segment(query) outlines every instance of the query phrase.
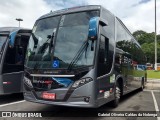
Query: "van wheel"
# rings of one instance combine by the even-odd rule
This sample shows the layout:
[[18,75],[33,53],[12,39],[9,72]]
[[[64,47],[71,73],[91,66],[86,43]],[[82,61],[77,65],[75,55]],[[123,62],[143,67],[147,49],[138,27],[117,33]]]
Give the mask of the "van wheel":
[[111,103],[113,108],[114,107],[117,107],[119,103],[120,99],[120,88],[118,83],[116,83],[116,87],[114,93],[114,99]]

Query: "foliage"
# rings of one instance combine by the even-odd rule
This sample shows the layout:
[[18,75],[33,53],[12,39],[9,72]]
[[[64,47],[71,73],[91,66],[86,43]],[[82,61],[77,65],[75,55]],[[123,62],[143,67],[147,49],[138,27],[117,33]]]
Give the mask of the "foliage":
[[[134,32],[133,35],[138,42],[139,42],[142,47],[142,49],[145,54],[147,58],[147,62],[150,63],[154,63],[155,59],[155,34],[154,32],[150,33],[144,32],[146,31],[138,30]],[[160,35],[157,35],[157,62],[160,63]]]

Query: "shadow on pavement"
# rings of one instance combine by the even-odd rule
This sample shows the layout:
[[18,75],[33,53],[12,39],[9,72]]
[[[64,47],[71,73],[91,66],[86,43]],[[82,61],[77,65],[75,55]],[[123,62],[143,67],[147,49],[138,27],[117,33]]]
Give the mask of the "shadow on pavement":
[[14,93],[14,94],[0,95],[0,105],[3,104],[5,104],[18,101],[25,99],[24,98],[22,93]]

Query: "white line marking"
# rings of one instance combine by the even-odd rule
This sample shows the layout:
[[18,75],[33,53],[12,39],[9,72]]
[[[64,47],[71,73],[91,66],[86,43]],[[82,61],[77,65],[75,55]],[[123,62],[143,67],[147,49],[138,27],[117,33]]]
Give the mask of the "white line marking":
[[[159,110],[157,102],[154,94],[153,91],[151,91],[154,103],[155,109],[155,111],[159,112]],[[157,120],[160,120],[160,117],[157,117]]]
[[0,105],[0,107],[2,107],[15,104],[21,103],[26,101],[24,100],[21,101],[15,102],[4,104]]
[[160,90],[149,90],[145,89],[142,91],[146,91],[151,92],[151,91],[156,92],[160,92]]

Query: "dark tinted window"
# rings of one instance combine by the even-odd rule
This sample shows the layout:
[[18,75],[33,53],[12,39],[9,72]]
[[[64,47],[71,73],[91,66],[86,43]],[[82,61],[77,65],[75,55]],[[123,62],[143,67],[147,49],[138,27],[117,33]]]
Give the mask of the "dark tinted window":
[[145,56],[140,46],[136,44],[138,43],[134,42],[133,42],[132,55],[133,53],[132,57],[133,55],[133,61],[138,64],[145,64],[146,60]]
[[99,47],[98,63],[98,77],[101,76],[102,76],[108,73],[109,71],[108,72],[109,68],[108,70],[108,64],[107,64],[109,60],[108,61],[109,56],[108,55],[109,47],[109,43],[108,38],[102,35],[101,35]]
[[132,43],[132,38],[127,31],[120,23],[121,22],[117,21],[117,27],[116,25],[117,31],[117,38],[116,43],[117,41],[116,47],[118,47],[118,48],[123,50],[124,51],[129,53],[130,55]]
[[[5,58],[4,60],[3,67],[3,73],[7,73],[16,72],[23,71],[24,69],[24,59],[27,46],[29,38],[29,36],[22,35],[21,38],[20,44],[18,45],[15,44],[12,48],[9,44],[7,49],[5,53],[6,54],[3,54]],[[16,36],[15,41],[15,43],[19,43],[17,42],[18,38]]]
[[104,31],[106,34],[106,36],[109,40],[109,45],[108,49],[109,49],[108,55],[109,57],[108,56],[107,69],[109,73],[112,67],[114,56],[113,57],[114,53],[115,39],[115,16],[113,16],[110,12],[105,9],[102,8],[101,17],[107,22],[107,26],[103,26]]

